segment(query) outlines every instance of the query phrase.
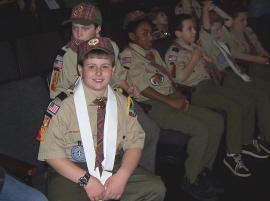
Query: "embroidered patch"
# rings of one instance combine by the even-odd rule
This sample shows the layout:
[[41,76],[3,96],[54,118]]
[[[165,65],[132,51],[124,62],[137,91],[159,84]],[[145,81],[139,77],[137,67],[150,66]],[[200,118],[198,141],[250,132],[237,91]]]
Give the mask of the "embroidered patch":
[[53,64],[54,68],[58,69],[62,69],[63,63],[62,61],[56,59],[54,62],[54,66]]
[[79,143],[79,145],[73,146],[71,150],[71,156],[75,161],[80,162],[84,162],[86,160],[83,145],[82,147]]
[[168,60],[171,61],[177,61],[177,56],[173,55],[169,55]]
[[53,78],[51,86],[51,90],[54,91],[56,91],[58,81],[59,77],[59,70],[58,69],[54,69],[53,74]]
[[53,102],[51,102],[48,107],[47,110],[49,112],[55,115],[58,111],[60,107],[61,106],[59,106]]
[[123,57],[122,59],[122,63],[124,64],[128,63],[131,63],[131,57]]
[[152,76],[150,80],[152,84],[152,85],[157,86],[161,85],[164,81],[164,76],[162,74],[156,73],[156,74]]
[[179,49],[177,47],[173,47],[172,51],[173,51],[177,53],[179,52]]
[[45,138],[47,128],[49,124],[50,120],[52,116],[50,113],[46,112],[44,118],[44,119],[40,128],[38,132],[38,134],[35,139],[38,141],[42,142],[43,140],[44,142],[44,136]]

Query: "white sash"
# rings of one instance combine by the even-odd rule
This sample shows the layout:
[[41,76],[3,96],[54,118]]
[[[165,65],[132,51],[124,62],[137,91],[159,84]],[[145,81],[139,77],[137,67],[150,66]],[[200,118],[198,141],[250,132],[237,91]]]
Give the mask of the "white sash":
[[240,68],[238,67],[240,66],[235,66],[232,61],[228,58],[227,54],[231,55],[229,50],[225,43],[220,41],[214,41],[214,42],[219,49],[222,53],[226,59],[230,66],[237,75],[241,77],[244,81],[250,82],[252,81],[248,75],[242,73]]
[[117,105],[116,98],[112,90],[108,84],[108,95],[106,107],[106,113],[104,127],[104,138],[103,142],[104,152],[104,159],[102,163],[103,169],[102,174],[100,177],[99,168],[95,168],[95,163],[96,153],[94,148],[92,131],[91,128],[90,119],[88,115],[87,105],[86,101],[82,81],[79,77],[77,84],[74,89],[74,100],[76,111],[78,121],[84,150],[88,169],[89,173],[93,176],[100,180],[103,185],[107,179],[112,175],[111,171],[113,169],[116,151],[117,131],[118,120],[117,113]]

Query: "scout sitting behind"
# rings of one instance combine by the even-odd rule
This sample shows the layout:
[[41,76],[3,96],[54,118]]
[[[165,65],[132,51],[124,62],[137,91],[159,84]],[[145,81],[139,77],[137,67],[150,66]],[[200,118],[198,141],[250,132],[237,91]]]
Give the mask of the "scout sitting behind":
[[[65,95],[59,96],[53,101],[49,105],[44,118],[51,121],[47,124],[43,124],[41,128],[42,133],[39,135],[41,142],[38,157],[39,160],[44,160],[51,166],[48,170],[48,197],[50,201],[59,200],[71,201],[80,200],[79,201],[121,199],[121,201],[136,200],[162,201],[165,196],[165,188],[163,183],[160,178],[137,164],[141,156],[145,135],[130,104],[124,96],[117,92],[113,91],[109,85],[110,80],[114,72],[114,55],[113,48],[109,39],[100,37],[81,43],[79,47],[78,64],[78,70],[80,77],[73,91],[70,89],[66,91]],[[124,150],[123,157],[118,154],[120,149]]]

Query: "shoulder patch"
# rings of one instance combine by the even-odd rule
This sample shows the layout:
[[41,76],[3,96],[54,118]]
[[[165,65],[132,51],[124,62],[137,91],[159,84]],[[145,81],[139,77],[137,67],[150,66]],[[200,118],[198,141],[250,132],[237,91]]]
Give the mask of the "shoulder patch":
[[47,128],[49,124],[50,120],[52,117],[52,115],[50,113],[46,112],[41,126],[35,139],[38,141],[42,142],[43,140],[44,142],[44,136],[45,138]]
[[47,110],[47,112],[51,114],[56,115],[58,111],[60,108],[60,106],[53,102],[51,102],[48,107]]
[[64,92],[59,93],[56,97],[57,98],[62,101],[68,97],[68,95]]
[[168,58],[169,61],[177,61],[177,58],[179,58],[175,55],[169,55]]
[[53,66],[55,69],[62,69],[63,63],[61,60],[55,59]]
[[177,47],[173,47],[172,50],[173,51],[177,53],[179,52],[179,49]]
[[122,60],[122,64],[131,63],[131,57],[123,57]]

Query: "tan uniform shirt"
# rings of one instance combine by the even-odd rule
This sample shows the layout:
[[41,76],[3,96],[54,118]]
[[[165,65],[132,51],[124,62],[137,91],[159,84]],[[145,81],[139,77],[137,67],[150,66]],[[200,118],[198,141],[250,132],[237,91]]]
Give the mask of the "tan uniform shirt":
[[[250,54],[250,48],[243,35],[243,32],[236,29],[232,27],[231,30],[231,37],[229,41],[228,42],[232,56],[235,58],[239,56],[241,52],[242,53],[245,53]],[[260,43],[256,35],[250,27],[246,27],[244,31],[247,35],[255,47],[259,55],[262,55],[262,52],[263,48]]]
[[161,39],[159,38],[164,38],[172,35],[168,32],[169,31],[158,29],[160,28],[155,27],[153,30],[153,34],[154,40]]
[[[225,57],[221,52],[214,42],[213,40],[213,36],[211,32],[211,28],[210,30],[206,30],[203,28],[201,28],[200,33],[200,42],[203,50],[207,55],[211,56],[219,69],[221,71],[228,67],[229,65]],[[225,43],[230,39],[230,35],[229,28],[224,26],[222,28],[222,33],[220,38],[219,41],[221,41]]]
[[172,45],[169,47],[165,55],[165,62],[169,68],[170,72],[172,71],[173,66],[171,63],[175,63],[175,76],[176,74],[175,80],[177,83],[181,83],[186,85],[189,86],[195,86],[202,81],[207,79],[211,79],[209,74],[206,71],[203,63],[202,63],[200,59],[196,64],[192,72],[188,78],[185,82],[182,82],[183,70],[189,62],[191,60],[192,54],[192,53],[195,49],[200,48],[197,44],[193,43],[191,45],[187,45],[183,43],[177,38],[176,41],[178,43],[183,47],[187,49],[187,51],[185,50],[179,50],[176,46]]
[[[50,85],[50,98],[53,99],[61,92],[64,91],[70,87],[76,80],[78,76],[77,65],[77,53],[74,52],[69,48],[64,47],[61,49],[65,51],[65,53],[63,56],[59,55],[56,58],[56,60],[62,62],[62,66],[59,70],[59,77],[57,82],[56,89],[55,91],[51,89],[51,86],[55,78],[53,73],[52,75]],[[120,83],[118,82],[121,80],[125,80],[126,78],[126,73],[118,59],[119,51],[119,49],[115,42],[111,41],[111,43],[113,46],[115,54],[115,70],[113,78],[111,80],[110,84],[113,88],[118,87]]]
[[193,0],[190,4],[190,0],[180,0],[180,2],[176,5],[175,10],[175,15],[181,14],[185,13],[183,14],[192,14],[192,12],[190,8],[191,4],[195,9],[195,11],[199,19],[201,16],[201,8],[200,4],[197,1]]
[[[150,61],[143,57],[149,52],[145,50],[139,46],[133,43],[129,43],[129,47],[122,51],[120,54],[122,65],[129,69],[127,73],[127,82],[131,85],[136,85],[139,89],[140,92],[149,87],[153,88],[155,90],[164,95],[168,95],[173,93],[172,86],[171,82],[168,77],[161,72],[156,68],[150,64]],[[152,48],[151,50],[155,57],[155,62],[167,68],[166,65],[160,57],[158,52]],[[149,100],[148,98],[141,95],[139,99],[135,99],[140,102],[145,100]]]
[[[67,90],[66,93],[68,97],[62,101],[57,98],[52,102],[60,107],[56,113],[52,115],[52,117],[47,128],[46,134],[43,142],[40,143],[40,147],[38,155],[38,160],[65,158],[75,161],[83,162],[84,161],[79,161],[77,156],[73,154],[73,151],[81,140],[80,130],[79,127],[74,103],[73,90]],[[117,100],[118,112],[117,142],[117,151],[122,148],[124,150],[132,148],[136,148],[143,149],[145,134],[137,120],[137,116],[133,117],[127,113],[127,107],[128,105],[127,98],[118,92],[114,92]],[[93,137],[93,142],[96,150],[97,136],[97,105],[92,102],[97,98],[84,84],[86,100],[88,107],[88,111]],[[107,97],[107,90],[104,96]]]

